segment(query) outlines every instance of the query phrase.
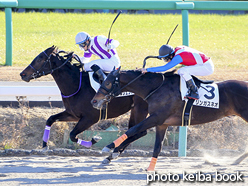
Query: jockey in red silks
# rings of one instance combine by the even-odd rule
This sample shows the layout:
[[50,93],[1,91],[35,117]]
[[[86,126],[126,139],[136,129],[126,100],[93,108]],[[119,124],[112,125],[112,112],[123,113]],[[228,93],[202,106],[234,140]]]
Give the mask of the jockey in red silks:
[[[119,41],[111,39],[109,40],[104,36],[98,35],[100,36],[91,37],[88,33],[84,32],[80,32],[76,35],[75,40],[76,44],[78,44],[80,49],[84,51],[84,56],[80,58],[81,62],[85,65],[84,66],[85,71],[89,71],[93,70],[98,76],[100,81],[102,81],[105,79],[105,75],[102,71],[112,71],[114,67],[118,68],[120,65],[120,60],[117,53],[116,49],[119,45]],[[92,54],[93,54],[99,57],[100,59],[90,61]]]
[[198,76],[205,76],[210,75],[212,74],[214,70],[214,66],[212,60],[203,53],[196,50],[192,48],[185,46],[179,46],[174,49],[174,48],[169,45],[163,45],[159,50],[159,54],[158,58],[164,60],[162,61],[168,63],[163,66],[149,68],[145,69],[143,68],[141,69],[142,73],[151,72],[161,72],[166,71],[174,67],[179,64],[181,64],[185,66],[183,67],[178,70],[178,74],[185,79],[187,85],[188,91],[187,95],[185,97],[189,99],[199,99],[198,89],[193,80],[191,75]]

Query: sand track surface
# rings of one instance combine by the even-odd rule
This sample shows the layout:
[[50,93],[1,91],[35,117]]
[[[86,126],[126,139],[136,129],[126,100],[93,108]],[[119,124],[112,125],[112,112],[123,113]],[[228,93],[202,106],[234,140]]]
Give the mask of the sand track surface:
[[[59,186],[70,185],[90,185],[94,186],[99,185],[117,186],[120,185],[147,185],[147,179],[152,179],[153,172],[148,173],[145,171],[149,164],[151,157],[120,157],[108,165],[102,165],[101,163],[104,157],[88,156],[72,156],[68,157],[58,156],[23,156],[21,157],[1,157],[0,164],[0,185],[8,186],[25,185],[40,185],[44,186],[53,185]],[[162,185],[169,184],[176,185],[205,185],[247,185],[248,177],[248,158],[237,165],[232,165],[235,159],[236,158],[226,157],[214,158],[209,156],[207,157],[159,157],[155,172],[161,176],[171,174],[179,176],[179,181],[165,182],[161,180],[160,181],[152,182],[148,185]],[[244,181],[234,182],[216,182],[216,173],[223,175],[233,175],[242,174],[241,178]],[[188,181],[189,177],[185,180],[185,174],[195,174],[199,173],[207,175],[211,175],[212,181],[210,182]],[[160,177],[164,180],[166,177]]]

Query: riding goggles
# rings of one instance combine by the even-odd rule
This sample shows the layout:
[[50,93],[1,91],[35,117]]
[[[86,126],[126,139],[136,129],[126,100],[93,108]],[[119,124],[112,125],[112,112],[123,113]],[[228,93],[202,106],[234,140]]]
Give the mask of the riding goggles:
[[84,40],[80,43],[79,44],[80,49],[84,50],[84,48],[87,44],[87,42],[89,39],[88,35],[85,40]]
[[85,42],[78,44],[80,45],[78,46],[83,48],[87,45],[86,41]]
[[168,57],[164,57],[162,58],[161,58],[165,63],[168,62],[169,57],[168,59]]
[[175,50],[172,51],[172,52],[163,56],[158,56],[158,60],[159,59],[165,60],[167,57],[167,60],[169,56],[175,52]]

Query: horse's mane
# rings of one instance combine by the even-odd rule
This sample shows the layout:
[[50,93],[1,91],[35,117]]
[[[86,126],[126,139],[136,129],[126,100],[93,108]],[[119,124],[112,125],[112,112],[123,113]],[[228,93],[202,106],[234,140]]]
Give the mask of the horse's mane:
[[[54,51],[55,55],[58,55],[59,59],[62,60],[67,60],[69,57],[70,58],[69,61],[68,62],[70,63],[66,63],[69,65],[74,68],[74,69],[79,70],[82,68],[82,64],[79,62],[80,61],[74,58],[71,58],[70,57],[74,54],[74,51],[70,51],[70,52],[62,50],[61,51],[58,47],[54,46],[53,46],[54,48],[53,53]],[[60,55],[60,54],[64,54],[65,55]]]
[[53,45],[53,46],[49,48],[54,48],[53,51],[53,53],[57,54],[64,53],[67,55],[64,55],[64,57],[68,55],[69,56],[73,54],[74,52],[75,51],[70,51],[70,52],[59,49],[58,47]]
[[174,76],[178,76],[178,74],[174,73],[178,70],[176,69],[173,70],[168,72],[165,72],[164,75],[165,77]]

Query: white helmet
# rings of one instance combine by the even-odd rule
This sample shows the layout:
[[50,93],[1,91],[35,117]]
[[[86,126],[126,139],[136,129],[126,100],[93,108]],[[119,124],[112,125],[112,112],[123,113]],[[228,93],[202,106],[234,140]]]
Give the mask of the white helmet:
[[[90,41],[91,39],[89,34],[85,32],[80,32],[76,35],[75,40],[76,44],[78,44],[80,49],[84,51],[85,51],[84,48],[86,45],[87,45],[87,48],[88,48],[90,44],[90,42],[88,42],[88,44],[85,42],[89,40]],[[87,49],[85,49],[87,50],[89,49]]]
[[88,38],[89,40],[90,36],[88,33],[84,32],[80,32],[76,35],[75,40],[76,44],[80,44],[86,41],[87,41]]

